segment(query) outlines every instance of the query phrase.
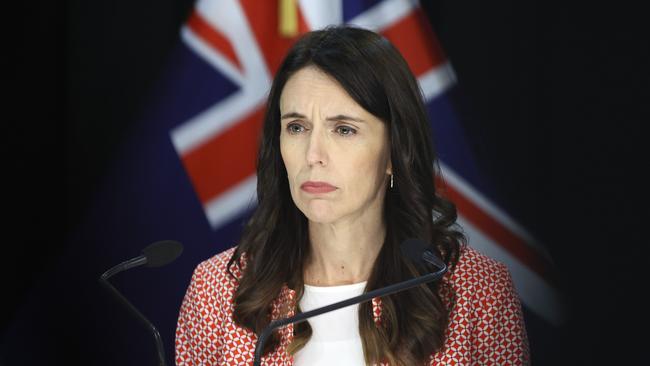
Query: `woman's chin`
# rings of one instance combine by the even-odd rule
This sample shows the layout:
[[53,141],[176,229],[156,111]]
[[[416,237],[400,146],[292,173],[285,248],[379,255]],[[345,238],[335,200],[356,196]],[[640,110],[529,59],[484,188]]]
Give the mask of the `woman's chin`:
[[332,222],[336,221],[336,217],[333,215],[329,213],[325,212],[310,212],[306,214],[305,215],[310,222],[322,224],[332,223]]
[[333,222],[339,217],[332,209],[329,204],[321,202],[319,203],[314,203],[312,202],[307,208],[306,210],[302,210],[305,215],[310,222],[319,223],[325,224]]

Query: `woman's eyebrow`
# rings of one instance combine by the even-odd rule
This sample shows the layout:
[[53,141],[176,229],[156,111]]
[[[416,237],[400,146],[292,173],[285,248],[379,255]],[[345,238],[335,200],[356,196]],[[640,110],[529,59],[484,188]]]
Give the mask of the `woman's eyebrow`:
[[341,114],[331,117],[329,117],[325,120],[330,121],[350,121],[364,123],[365,121],[361,119],[345,115],[342,115]]
[[[327,121],[351,121],[363,123],[366,122],[363,120],[358,118],[340,114],[338,115],[326,118]],[[302,119],[307,119],[306,116],[296,112],[290,112],[281,116],[281,119],[297,118]]]
[[307,118],[303,115],[299,113],[295,112],[290,112],[281,116],[281,119],[294,118],[306,119]]

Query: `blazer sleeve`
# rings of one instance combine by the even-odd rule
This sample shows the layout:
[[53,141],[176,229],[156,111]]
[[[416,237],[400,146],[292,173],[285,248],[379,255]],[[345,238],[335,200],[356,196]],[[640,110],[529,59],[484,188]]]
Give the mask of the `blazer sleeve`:
[[530,365],[529,345],[520,301],[514,286],[510,272],[504,264],[498,263],[490,282],[484,286],[483,290],[477,292],[478,305],[476,309],[476,323],[472,363],[480,365]]
[[210,294],[212,290],[205,262],[198,265],[194,271],[180,308],[175,337],[175,357],[176,365],[185,366],[217,364],[219,347],[213,342],[216,338],[215,320],[218,316],[215,312],[215,305],[212,300]]

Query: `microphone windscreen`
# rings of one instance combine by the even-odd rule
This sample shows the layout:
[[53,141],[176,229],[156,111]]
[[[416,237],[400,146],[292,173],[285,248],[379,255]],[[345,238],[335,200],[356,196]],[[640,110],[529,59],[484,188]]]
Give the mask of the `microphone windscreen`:
[[158,267],[163,266],[175,260],[182,253],[183,247],[180,242],[169,240],[156,242],[143,249],[142,253],[146,258],[147,260],[146,267]]

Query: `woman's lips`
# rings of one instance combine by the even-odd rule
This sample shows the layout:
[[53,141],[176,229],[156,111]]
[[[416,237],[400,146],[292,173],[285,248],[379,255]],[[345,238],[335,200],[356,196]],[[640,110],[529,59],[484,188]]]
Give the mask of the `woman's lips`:
[[333,186],[325,182],[317,182],[309,181],[302,184],[301,187],[302,190],[308,193],[327,193],[336,190],[336,187]]

